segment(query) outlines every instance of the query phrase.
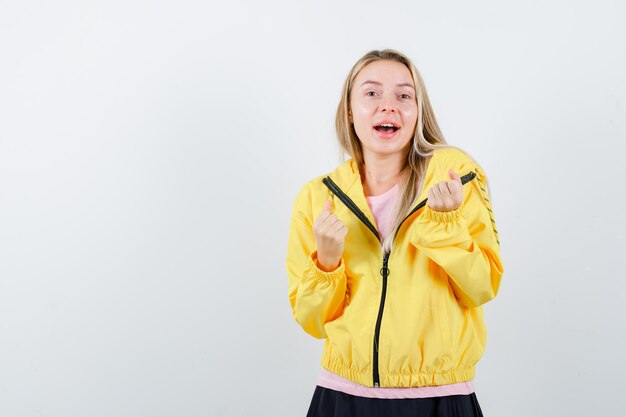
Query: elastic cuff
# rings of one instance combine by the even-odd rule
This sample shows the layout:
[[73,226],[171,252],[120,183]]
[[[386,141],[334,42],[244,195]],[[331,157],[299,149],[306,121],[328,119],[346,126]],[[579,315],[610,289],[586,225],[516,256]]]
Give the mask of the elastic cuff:
[[424,213],[425,218],[430,221],[441,223],[460,223],[464,216],[463,210],[464,204],[462,203],[457,209],[450,211],[439,211],[433,210],[430,206],[426,206]]
[[317,250],[314,250],[308,258],[307,262],[306,275],[311,276],[317,279],[325,281],[335,281],[341,278],[345,275],[345,264],[343,258],[340,259],[340,262],[338,267],[332,271],[327,272],[321,269],[317,265]]

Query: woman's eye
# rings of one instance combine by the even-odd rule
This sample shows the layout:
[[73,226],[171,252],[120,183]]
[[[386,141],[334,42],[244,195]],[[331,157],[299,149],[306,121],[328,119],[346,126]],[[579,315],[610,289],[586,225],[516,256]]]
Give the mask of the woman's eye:
[[401,96],[404,98],[408,99],[412,98],[407,94],[402,94]]
[[366,93],[366,95],[370,96],[370,93],[376,94],[374,93],[376,92],[370,91]]

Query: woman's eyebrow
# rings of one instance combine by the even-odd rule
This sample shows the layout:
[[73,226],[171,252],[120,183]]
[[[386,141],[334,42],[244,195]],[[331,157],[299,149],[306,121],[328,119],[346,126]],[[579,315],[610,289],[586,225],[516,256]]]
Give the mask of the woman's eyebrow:
[[[365,80],[361,85],[361,87],[366,84],[369,84],[382,85],[382,83],[377,81],[369,80]],[[413,88],[415,91],[415,89],[411,83],[401,83],[396,85],[399,87],[405,86]]]

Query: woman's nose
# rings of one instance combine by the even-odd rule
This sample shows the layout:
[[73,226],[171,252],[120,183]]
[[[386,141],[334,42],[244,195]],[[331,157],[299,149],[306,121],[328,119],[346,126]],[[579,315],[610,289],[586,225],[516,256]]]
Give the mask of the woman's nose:
[[393,101],[393,97],[388,96],[384,96],[381,101],[380,104],[380,109],[381,111],[394,112],[396,111],[395,103]]

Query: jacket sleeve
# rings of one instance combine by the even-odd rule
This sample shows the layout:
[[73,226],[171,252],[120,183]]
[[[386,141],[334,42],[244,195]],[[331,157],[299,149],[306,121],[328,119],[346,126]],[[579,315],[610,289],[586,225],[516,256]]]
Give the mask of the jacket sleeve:
[[287,253],[286,266],[288,277],[289,300],[291,305],[293,317],[306,332],[317,338],[326,338],[324,324],[340,316],[343,311],[347,286],[344,258],[340,259],[340,264],[335,270],[327,272],[320,269],[317,265],[317,250],[313,229],[314,213],[307,184],[298,193],[294,203],[290,225]]
[[461,168],[451,166],[460,176],[472,171],[477,175],[474,179],[463,185],[464,201],[456,210],[445,212],[434,211],[426,205],[423,212],[415,221],[411,236],[411,243],[429,258],[447,272],[450,284],[459,302],[467,307],[477,307],[494,298],[497,294],[502,276],[504,271],[500,251],[500,244],[490,201],[487,190],[487,179],[480,166],[474,161],[462,164]]

